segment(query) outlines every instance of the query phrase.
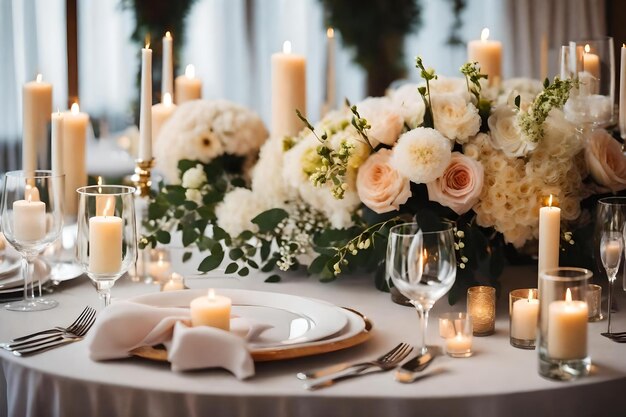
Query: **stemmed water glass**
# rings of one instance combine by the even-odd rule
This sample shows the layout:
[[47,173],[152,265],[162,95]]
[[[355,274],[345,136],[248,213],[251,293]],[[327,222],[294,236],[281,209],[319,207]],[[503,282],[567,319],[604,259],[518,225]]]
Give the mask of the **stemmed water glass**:
[[433,225],[429,224],[407,223],[395,226],[390,231],[387,252],[387,275],[399,292],[408,298],[415,307],[420,321],[419,344],[422,355],[427,351],[426,334],[429,312],[436,301],[446,294],[455,282],[456,274],[456,258],[454,244],[453,224],[447,222],[439,222]]
[[608,324],[607,333],[603,333],[604,336],[611,337],[611,314],[613,298],[613,291],[614,285],[621,261],[622,254],[624,250],[624,227],[626,223],[626,197],[609,197],[598,200],[596,231],[596,245],[598,245],[600,258],[607,275],[609,283],[608,310]]
[[58,305],[57,301],[42,297],[42,289],[41,280],[34,282],[34,262],[39,253],[54,242],[60,235],[63,224],[63,193],[64,175],[53,175],[51,171],[38,171],[30,172],[18,171],[7,172],[5,176],[0,210],[1,214],[2,229],[7,241],[21,254],[23,262],[24,296],[23,300],[5,305],[6,309],[16,311],[39,311],[53,308]]
[[116,281],[135,264],[137,256],[137,234],[134,203],[134,195],[135,189],[131,187],[115,185],[98,185],[78,188],[79,198],[77,250],[77,261],[90,278],[96,285],[97,292],[104,301],[105,307],[110,304],[110,291]]

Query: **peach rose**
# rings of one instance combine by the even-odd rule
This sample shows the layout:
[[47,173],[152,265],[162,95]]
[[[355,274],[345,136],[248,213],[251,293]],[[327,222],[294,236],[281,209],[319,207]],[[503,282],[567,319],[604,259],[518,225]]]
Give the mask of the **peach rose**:
[[470,210],[478,201],[483,188],[484,176],[484,171],[482,165],[477,161],[458,152],[454,152],[450,163],[441,177],[427,184],[428,193],[430,201],[434,201],[450,208],[459,215],[463,214]]
[[368,207],[379,214],[388,212],[399,209],[399,206],[407,201],[411,194],[409,180],[393,168],[390,163],[391,151],[387,149],[383,149],[371,155],[359,169],[357,177],[357,190],[360,200]]
[[590,173],[593,179],[599,184],[606,187],[615,192],[626,189],[626,158],[623,153],[621,146],[609,133],[604,130],[597,130],[592,133],[585,146],[585,159]]

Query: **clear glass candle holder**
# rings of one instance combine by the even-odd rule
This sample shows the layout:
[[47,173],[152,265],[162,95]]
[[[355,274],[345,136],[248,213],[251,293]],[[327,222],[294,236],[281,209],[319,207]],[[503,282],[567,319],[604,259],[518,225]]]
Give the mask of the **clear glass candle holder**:
[[473,326],[473,336],[487,336],[495,333],[495,304],[496,292],[494,287],[486,286],[475,286],[469,288],[467,294],[467,311],[472,320]]
[[561,55],[561,77],[574,79],[579,82],[572,90],[569,98],[564,108],[566,119],[578,125],[593,127],[599,127],[612,125],[614,117],[614,99],[615,79],[613,38],[609,37],[594,39],[574,41],[563,47]]
[[589,284],[587,290],[588,317],[588,322],[595,322],[600,321],[605,317],[602,315],[601,304],[602,286],[594,284]]
[[537,289],[516,289],[509,293],[510,334],[510,344],[516,348],[527,349],[534,349],[535,345],[538,322],[539,302]]
[[456,313],[445,313],[439,317],[439,326],[440,336],[444,338],[444,349],[447,355],[457,358],[462,358],[471,356],[473,352],[472,347],[473,328],[471,317],[465,313],[460,312]]
[[561,267],[542,271],[539,278],[540,307],[539,312],[539,372],[541,376],[556,380],[572,380],[588,374],[591,364],[587,349],[588,317],[587,293],[588,281],[593,275],[589,270],[580,268]]

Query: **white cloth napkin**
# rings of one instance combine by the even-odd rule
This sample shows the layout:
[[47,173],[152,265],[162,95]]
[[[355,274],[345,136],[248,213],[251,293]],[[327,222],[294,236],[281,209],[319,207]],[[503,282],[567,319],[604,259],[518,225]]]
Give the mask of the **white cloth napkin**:
[[168,357],[172,370],[179,371],[217,367],[227,369],[239,379],[244,379],[254,375],[254,363],[248,350],[247,343],[272,326],[254,322],[248,319],[231,316],[231,332],[206,326],[190,327],[190,317],[188,308],[168,307],[158,307],[127,301],[117,301],[102,311],[87,338],[92,359],[97,361],[123,358],[131,356],[129,352],[138,347],[163,344],[167,347]]

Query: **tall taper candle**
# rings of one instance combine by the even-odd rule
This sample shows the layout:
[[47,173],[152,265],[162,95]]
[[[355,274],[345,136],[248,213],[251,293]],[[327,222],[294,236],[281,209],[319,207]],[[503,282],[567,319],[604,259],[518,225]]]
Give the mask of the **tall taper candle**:
[[[548,206],[540,208],[539,229],[538,267],[539,274],[544,270],[559,267],[560,222],[560,208],[553,206],[553,195],[549,196]],[[539,292],[541,295],[541,288]]]
[[626,44],[622,44],[621,53],[621,58],[619,84],[619,127],[620,135],[622,139],[626,139]]
[[149,47],[151,44],[147,43],[145,48],[142,48],[141,92],[139,129],[140,133],[139,140],[139,149],[138,160],[148,161],[152,159],[152,100],[152,51]]
[[273,54],[271,59],[272,65],[272,90],[271,105],[272,115],[271,134],[276,137],[293,136],[303,129],[304,125],[296,114],[296,109],[306,116],[306,61],[303,56],[291,54],[291,45],[290,41],[284,41],[283,52]]
[[47,124],[50,120],[52,109],[52,85],[42,81],[42,75],[38,74],[35,81],[27,82],[23,87],[23,136],[22,159],[22,169],[26,172],[32,172],[36,170],[38,166],[38,152],[40,161],[42,161],[47,157]]
[[52,174],[56,176],[65,174],[65,170],[63,166],[63,114],[57,111],[57,112],[51,114],[51,166]]
[[326,74],[326,88],[325,101],[322,110],[322,116],[336,108],[336,88],[335,65],[335,49],[334,28],[327,28],[327,51]]
[[165,94],[170,94],[170,97],[173,97],[174,91],[173,62],[173,39],[170,32],[168,30],[162,40],[162,74],[161,97],[162,102]]

